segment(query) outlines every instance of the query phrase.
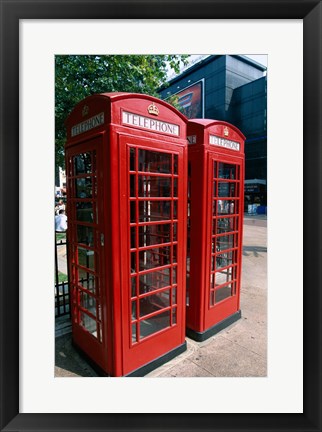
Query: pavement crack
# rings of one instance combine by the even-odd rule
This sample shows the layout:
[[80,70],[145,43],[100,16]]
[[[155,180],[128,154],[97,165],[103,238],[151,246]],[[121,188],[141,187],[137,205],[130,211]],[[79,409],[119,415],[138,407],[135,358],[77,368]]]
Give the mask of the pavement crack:
[[266,357],[251,349],[247,348],[244,346],[240,344],[234,340],[231,340],[230,338],[223,335],[222,336],[223,338],[227,340],[233,344],[238,346],[239,347],[260,357],[260,358],[265,360]]

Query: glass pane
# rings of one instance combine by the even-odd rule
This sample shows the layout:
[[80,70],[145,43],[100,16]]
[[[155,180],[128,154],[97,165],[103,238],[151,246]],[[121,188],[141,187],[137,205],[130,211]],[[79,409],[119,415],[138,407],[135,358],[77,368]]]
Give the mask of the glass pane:
[[171,201],[140,201],[139,204],[139,222],[145,222],[163,220],[167,220],[171,219]]
[[89,269],[94,270],[95,270],[95,261],[94,257],[95,255],[94,251],[85,249],[85,248],[78,247],[77,249],[78,255],[78,264]]
[[137,326],[135,322],[133,325],[132,323],[132,340],[133,344],[135,342],[137,342],[137,333],[136,326]]
[[136,175],[130,175],[130,197],[136,197]]
[[174,288],[172,288],[172,305],[178,304],[177,303],[177,290],[174,286]]
[[236,165],[224,163],[219,163],[218,177],[220,178],[231,179],[236,179]]
[[80,290],[80,306],[92,313],[92,315],[96,316],[96,299],[92,296],[85,292]]
[[140,226],[139,229],[139,247],[149,246],[154,244],[158,244],[167,243],[171,241],[170,234],[171,224],[160,224],[156,225]]
[[137,276],[131,278],[131,296],[134,297],[136,296],[136,277]]
[[170,264],[170,246],[166,246],[168,247],[163,247],[155,248],[144,251],[139,252],[139,271],[141,271]]
[[83,198],[92,198],[93,195],[92,190],[92,177],[86,177],[82,178],[77,178],[75,181],[76,193],[76,197]]
[[235,231],[235,218],[233,217],[229,217],[231,218],[218,218],[217,220],[217,224],[215,218],[213,221],[213,234],[219,234],[228,232]]
[[231,296],[232,294],[232,289],[231,285],[228,285],[228,286],[221,288],[215,291],[215,303],[217,303]]
[[178,180],[177,178],[173,178],[173,195],[174,197],[178,197]]
[[172,155],[170,154],[147,150],[139,149],[139,171],[151,172],[170,173],[172,169],[171,165],[172,159]]
[[[233,200],[218,200],[218,201],[214,201],[214,214],[233,214],[237,212],[237,209],[235,205],[235,201]],[[216,203],[217,202],[217,213],[215,213],[216,209],[215,210]]]
[[173,308],[175,309],[172,309],[172,325],[175,325],[177,322],[177,308]]
[[173,223],[173,241],[177,241],[177,223]]
[[215,274],[215,282],[216,286],[221,285],[232,280],[232,269],[231,267],[229,268],[218,272],[218,270]]
[[173,266],[175,267],[172,267],[172,284],[176,284],[177,282],[177,266]]
[[233,197],[237,196],[236,191],[237,193],[237,187],[236,183],[226,182],[219,182],[218,185],[218,196],[221,197]]
[[174,159],[174,165],[173,172],[174,174],[178,174],[178,155],[175,154],[173,155]]
[[171,196],[171,177],[165,177],[143,176],[139,175],[139,197],[167,197]]
[[229,249],[234,247],[234,235],[228,235],[224,236],[221,236],[216,238],[216,251],[219,251]]
[[79,268],[78,269],[78,283],[85,288],[94,294],[95,294],[95,290],[96,284],[95,276],[93,274],[86,272],[87,271]]
[[137,318],[137,304],[135,299],[133,302],[132,300],[132,320],[136,320]]
[[215,293],[216,292],[212,291],[210,293],[210,306],[214,306],[215,302]]
[[173,219],[177,219],[177,202],[175,199],[173,202]]
[[132,273],[136,273],[136,252],[132,252],[131,254],[130,271]]
[[87,152],[88,153],[85,153],[74,156],[74,175],[83,174],[92,172],[92,164],[91,153]]
[[170,306],[170,290],[167,290],[154,294],[148,296],[140,299],[140,317],[147,315]]
[[136,170],[135,167],[136,166],[135,163],[135,150],[134,148],[130,148],[130,171],[134,171]]
[[234,251],[230,251],[225,253],[219,254],[212,258],[215,260],[216,264],[216,269],[221,269],[219,268],[225,267],[234,263],[233,262]]
[[140,331],[141,339],[159,331],[166,328],[170,326],[170,310],[168,310],[164,312],[150,318],[141,321],[140,324]]
[[92,227],[85,226],[81,225],[77,225],[77,242],[81,244],[85,244],[88,246],[93,246],[94,242],[94,231]]
[[162,269],[139,276],[139,293],[144,294],[160,288],[164,288],[165,287],[170,286],[170,269],[169,268],[165,269]]
[[177,263],[177,245],[173,245],[173,254],[172,261],[173,263]]
[[136,222],[136,201],[130,201],[130,222],[132,223]]
[[131,248],[135,248],[137,247],[136,244],[136,227],[131,227],[130,230],[130,242]]
[[84,327],[90,333],[97,338],[97,325],[95,320],[90,317],[85,313],[81,311],[80,312],[80,325]]
[[93,203],[94,202],[76,202],[76,219],[77,221],[94,223]]

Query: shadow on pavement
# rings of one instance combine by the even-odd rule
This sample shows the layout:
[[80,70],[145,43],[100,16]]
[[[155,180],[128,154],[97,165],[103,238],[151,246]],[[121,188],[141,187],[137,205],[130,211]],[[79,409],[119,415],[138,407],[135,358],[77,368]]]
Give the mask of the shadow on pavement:
[[245,256],[249,256],[250,254],[246,252],[252,252],[255,257],[258,257],[258,253],[262,252],[263,253],[267,253],[267,247],[257,246],[245,246],[244,245],[242,254]]

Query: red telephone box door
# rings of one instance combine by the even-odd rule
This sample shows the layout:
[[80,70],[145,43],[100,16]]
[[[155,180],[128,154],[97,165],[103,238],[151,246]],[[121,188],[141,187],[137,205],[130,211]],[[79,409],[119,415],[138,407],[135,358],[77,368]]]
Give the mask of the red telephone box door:
[[103,367],[106,360],[106,335],[104,331],[102,307],[102,297],[104,293],[102,271],[103,273],[104,252],[101,236],[103,231],[100,225],[102,218],[100,207],[98,203],[102,198],[101,186],[98,180],[101,170],[102,135],[67,149],[68,189],[68,199],[67,204],[69,257],[69,270],[73,333],[73,342],[85,352],[90,352],[93,359],[97,364]]
[[127,161],[122,165],[121,178],[121,194],[124,198],[124,206],[122,226],[127,226],[127,232],[123,236],[122,246],[124,250],[124,256],[128,258],[128,264],[122,266],[122,274],[124,291],[122,292],[123,352],[124,375],[184,343],[184,299],[185,293],[183,280],[185,267],[185,251],[183,238],[185,221],[185,209],[182,197],[184,193],[185,181],[183,157],[184,147],[172,143],[167,145],[166,141],[127,136],[120,136],[121,152],[121,159]]
[[205,328],[211,326],[238,311],[239,307],[239,296],[241,269],[242,222],[243,208],[243,168],[243,159],[219,156],[214,153],[209,153],[208,168],[209,183],[208,200],[208,210],[210,225],[208,229],[210,242],[208,252],[209,259],[205,261],[211,264],[207,271],[210,281],[209,287],[205,297],[206,304],[205,311]]

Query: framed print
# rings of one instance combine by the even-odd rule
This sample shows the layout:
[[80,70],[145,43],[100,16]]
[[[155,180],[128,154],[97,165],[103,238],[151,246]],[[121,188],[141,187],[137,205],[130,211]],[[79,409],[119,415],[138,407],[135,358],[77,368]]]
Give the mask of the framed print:
[[[1,0],[1,44],[1,249],[1,299],[1,394],[0,425],[2,431],[25,430],[147,431],[212,430],[321,430],[321,246],[320,242],[321,210],[321,24],[322,5],[320,1],[259,1],[252,3],[241,1],[184,2],[136,1],[65,1],[15,2]],[[53,177],[50,173],[54,150],[54,54],[105,54],[157,53],[172,46],[186,54],[237,53],[268,54],[269,70],[268,103],[268,119],[273,126],[268,135],[272,195],[269,219],[269,242],[276,254],[269,255],[269,305],[270,309],[269,345],[270,357],[267,378],[233,379],[173,378],[171,383],[165,379],[115,378],[55,378],[53,368],[53,343],[49,336],[54,324],[47,312],[53,306],[45,288],[50,280],[53,258],[50,233]]]

